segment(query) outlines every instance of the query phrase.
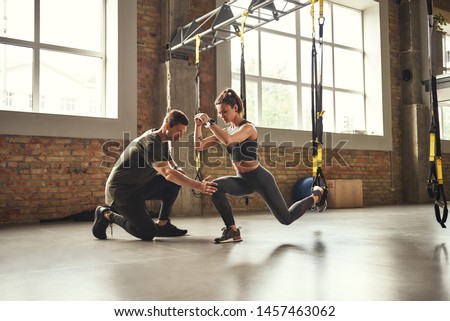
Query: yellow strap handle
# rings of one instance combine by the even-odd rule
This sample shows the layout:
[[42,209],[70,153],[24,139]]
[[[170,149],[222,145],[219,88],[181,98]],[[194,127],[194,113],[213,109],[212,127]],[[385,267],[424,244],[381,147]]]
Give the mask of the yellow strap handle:
[[241,28],[239,34],[241,42],[242,44],[244,41],[244,31],[245,23],[248,17],[248,11],[246,10],[244,10],[242,14],[241,24]]
[[315,15],[314,8],[316,0],[310,0],[311,4],[310,14],[311,14],[312,28],[312,32],[314,35],[315,31],[315,24],[314,17]]
[[440,156],[436,156],[435,151],[436,137],[435,133],[431,132],[430,135],[430,150],[429,161],[431,162],[435,162],[436,170],[436,177],[438,184],[443,185],[444,182],[443,177],[443,172],[442,157]]
[[442,159],[441,157],[437,157],[436,161],[437,173],[437,178],[439,186],[444,184],[443,176]]
[[322,163],[323,151],[322,146],[323,145],[319,143],[318,146],[318,156],[317,154],[318,162],[318,167],[321,167]]
[[316,176],[318,167],[318,163],[317,156],[314,156],[313,159],[313,170],[312,172],[314,177]]
[[323,13],[324,1],[322,0],[320,0],[319,4],[320,6],[320,10],[319,15],[320,13],[320,18],[323,18]]
[[199,171],[201,166],[200,153],[201,152],[197,151],[196,150],[195,159],[196,167],[195,165],[196,171]]
[[201,39],[200,35],[196,35],[196,59],[195,63],[198,64],[199,64],[200,58],[200,47]]
[[436,143],[435,137],[435,133],[430,133],[430,146],[429,161],[431,161],[431,162],[435,160],[435,141]]
[[317,148],[317,155],[313,157],[312,164],[313,162],[313,176],[315,176],[319,167],[322,167],[323,159],[323,149],[322,144],[318,143]]

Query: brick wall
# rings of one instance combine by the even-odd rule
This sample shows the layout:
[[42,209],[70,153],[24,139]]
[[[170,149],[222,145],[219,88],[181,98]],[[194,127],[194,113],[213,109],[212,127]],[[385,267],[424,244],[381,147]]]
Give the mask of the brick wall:
[[105,158],[102,151],[103,141],[95,139],[80,139],[15,136],[0,136],[0,183],[2,190],[0,197],[0,223],[19,222],[32,222],[41,219],[53,219],[65,217],[77,213],[92,210],[96,205],[104,202],[104,185],[109,169],[100,165]]
[[446,0],[434,0],[433,3],[434,8],[438,8],[441,9],[445,11],[449,11],[450,13],[450,1]]
[[[390,66],[391,78],[390,76],[391,88],[392,138],[393,153],[385,153],[385,157],[391,159],[391,167],[393,187],[397,192],[390,195],[387,199],[387,203],[396,203],[401,202],[401,193],[398,192],[402,190],[401,180],[402,181],[401,173],[402,159],[400,152],[401,148],[401,132],[400,128],[401,100],[401,75],[399,59],[400,45],[400,41],[399,37],[400,33],[399,12],[399,7],[393,1],[389,1],[389,50],[391,63]],[[386,190],[368,187],[365,181],[363,181],[364,197],[368,197],[367,192],[373,198],[378,194],[385,194],[382,196],[386,196]]]
[[[201,52],[199,57],[200,61],[199,65],[200,71],[200,88],[201,92],[200,97],[200,105],[201,111],[207,113],[211,116],[215,116],[215,112],[212,107],[212,104],[216,97],[216,78],[215,69],[216,71],[215,60],[216,50],[214,47],[213,49]],[[190,7],[189,18],[193,20],[215,9],[216,7],[215,1],[207,0],[190,0]],[[192,58],[191,63],[195,62]],[[189,21],[185,23],[191,22]]]
[[[0,223],[29,222],[52,218],[59,218],[91,209],[103,202],[104,185],[114,158],[105,156],[103,149],[107,141],[94,139],[58,138],[2,135],[0,139]],[[324,168],[327,179],[350,178],[358,178],[363,180],[364,196],[364,205],[395,204],[401,202],[401,168],[409,160],[403,160],[398,152],[344,150],[341,155],[349,166],[344,166],[327,156]],[[162,61],[163,43],[168,40],[160,38],[160,1],[138,0],[138,130],[138,134],[151,127],[160,126],[155,121],[153,115],[159,106],[158,97],[158,66]],[[293,186],[300,177],[310,175],[311,171],[308,162],[308,156],[302,150],[289,148],[279,149],[274,156],[272,151],[262,148],[259,152],[263,165],[267,166],[274,175],[285,198],[290,204]],[[391,0],[389,11],[392,101],[393,146],[395,151],[400,151],[401,138],[399,134],[400,100],[400,85],[398,57],[399,48],[398,29],[398,8]],[[201,102],[202,110],[212,114],[211,103],[216,96],[214,51],[201,53]],[[196,0],[190,2],[191,8],[190,17],[194,18],[215,8],[215,0]],[[259,197],[251,196],[248,208],[242,197],[231,200],[237,211],[245,209],[256,210],[267,209]],[[215,177],[234,173],[225,156],[222,160],[225,165],[215,169],[208,169],[208,173]],[[444,155],[444,165],[445,181],[449,180],[450,165],[448,161],[450,155]],[[209,198],[204,198],[203,202],[206,212],[213,210]],[[115,142],[116,151],[114,156],[122,149],[121,142]],[[292,157],[293,153],[301,156],[303,161],[299,162]],[[287,162],[288,167],[281,166]],[[390,191],[393,186],[396,192]]]
[[[92,211],[98,205],[104,203],[104,186],[114,160],[123,148],[123,142],[114,141],[110,153],[112,157],[107,157],[103,149],[113,141],[90,139],[37,137],[0,135],[0,182],[1,190],[0,197],[0,223],[31,222],[47,219],[61,219],[85,211]],[[158,83],[157,67],[161,61],[160,16],[160,1],[138,0],[138,15],[137,19],[138,41],[137,45],[138,51],[138,135],[151,127],[156,127],[160,125],[153,121],[153,112],[158,106]]]
[[158,93],[159,89],[158,72],[158,67],[162,59],[162,47],[160,31],[161,27],[161,6],[159,1],[138,0],[138,4],[137,13],[138,11],[137,21],[138,43],[137,42],[138,64],[138,127],[137,131],[139,135],[152,127],[160,127],[159,120],[154,120],[155,111],[159,106]]

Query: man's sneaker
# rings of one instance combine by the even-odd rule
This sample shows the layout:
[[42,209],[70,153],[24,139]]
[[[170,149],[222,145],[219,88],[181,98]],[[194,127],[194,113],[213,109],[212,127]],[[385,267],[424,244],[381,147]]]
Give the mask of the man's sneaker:
[[105,239],[107,238],[106,233],[107,228],[112,224],[109,220],[105,218],[103,214],[104,212],[105,211],[110,209],[107,207],[98,206],[95,211],[94,216],[94,221],[92,229],[92,232],[95,237],[99,239]]
[[170,218],[165,225],[161,226],[160,226],[156,224],[156,236],[159,237],[174,237],[186,235],[188,231],[184,229],[178,229],[175,225],[171,224]]
[[223,227],[225,228],[222,228],[223,233],[221,237],[220,238],[216,238],[215,241],[217,243],[226,243],[237,242],[241,242],[242,240],[239,229],[236,230],[238,231],[234,231],[233,229],[227,227]]
[[327,195],[327,191],[321,187],[319,186],[314,186],[312,192],[312,193],[314,196],[318,196],[319,198],[318,202],[314,205],[315,209],[319,212],[323,212],[327,207],[327,201],[326,199]]

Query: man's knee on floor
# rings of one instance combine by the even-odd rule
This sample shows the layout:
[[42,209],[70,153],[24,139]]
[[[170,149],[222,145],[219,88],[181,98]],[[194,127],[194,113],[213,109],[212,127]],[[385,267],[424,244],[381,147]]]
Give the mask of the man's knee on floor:
[[144,241],[149,241],[154,240],[152,239],[156,236],[154,235],[149,234],[145,234],[141,236],[140,239]]
[[156,236],[156,232],[154,231],[150,231],[146,230],[148,231],[139,231],[139,235],[138,236],[141,240],[145,241],[149,241],[154,239],[153,238]]
[[150,222],[142,223],[140,227],[137,230],[136,236],[142,240],[145,241],[149,241],[153,239],[156,235],[156,226],[153,222]]

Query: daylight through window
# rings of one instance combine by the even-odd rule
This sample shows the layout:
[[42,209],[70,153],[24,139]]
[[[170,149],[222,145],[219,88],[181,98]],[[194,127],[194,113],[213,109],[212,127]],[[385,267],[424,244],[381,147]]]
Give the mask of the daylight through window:
[[[367,4],[365,8],[348,7],[352,1],[325,2],[324,13],[325,18],[323,44],[323,92],[324,130],[329,132],[383,135],[383,105],[381,99],[381,63],[379,5],[376,1],[363,1]],[[273,21],[264,25],[260,28],[245,33],[245,50],[247,113],[247,118],[260,127],[311,130],[311,83],[312,23],[309,6],[283,17],[278,21]],[[239,91],[240,85],[240,38],[236,37],[231,40],[231,57],[232,87]],[[315,22],[317,57],[320,64],[320,48],[317,38],[318,30],[318,7],[316,5]],[[279,6],[284,1],[278,1]]]
[[105,47],[106,0],[0,0],[0,110],[84,116],[106,117],[108,113],[105,109],[105,74],[106,70]]

